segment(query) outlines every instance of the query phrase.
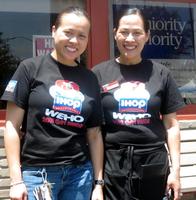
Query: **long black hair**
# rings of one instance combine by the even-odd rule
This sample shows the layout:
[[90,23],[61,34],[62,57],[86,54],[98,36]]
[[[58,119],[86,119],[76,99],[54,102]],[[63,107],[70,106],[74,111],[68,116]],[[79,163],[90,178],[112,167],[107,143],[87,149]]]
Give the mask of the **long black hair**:
[[82,16],[86,18],[89,22],[90,25],[90,18],[87,12],[81,8],[76,6],[70,6],[72,7],[67,7],[64,9],[58,14],[54,25],[55,25],[56,29],[61,25],[61,22],[63,15],[69,14],[73,14],[72,13],[78,16]]
[[136,15],[140,16],[143,22],[144,27],[144,31],[147,33],[148,33],[150,28],[149,23],[144,14],[143,10],[138,8],[129,8],[120,13],[117,17],[116,23],[114,28],[117,29],[118,29],[119,25],[119,23],[122,17],[130,15]]

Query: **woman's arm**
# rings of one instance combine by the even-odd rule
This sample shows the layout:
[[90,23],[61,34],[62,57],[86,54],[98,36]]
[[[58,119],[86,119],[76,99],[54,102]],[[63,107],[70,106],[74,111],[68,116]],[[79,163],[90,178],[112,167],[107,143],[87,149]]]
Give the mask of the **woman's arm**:
[[179,200],[180,198],[180,155],[180,133],[179,124],[176,117],[176,113],[170,113],[172,114],[163,115],[163,121],[167,131],[167,144],[170,156],[171,162],[171,171],[168,177],[167,189],[173,189],[174,193],[174,200]]
[[16,104],[9,102],[7,103],[6,122],[4,138],[5,147],[8,164],[10,173],[11,184],[10,193],[10,198],[12,199],[16,199],[25,200],[27,192],[22,181],[21,169],[20,162],[20,129],[23,119],[24,114],[24,110],[16,105]]
[[[90,151],[91,157],[92,162],[94,171],[94,179],[97,180],[103,180],[103,144],[102,135],[99,127],[95,127],[93,128],[89,128],[87,132],[87,138]],[[103,200],[103,196],[102,187],[104,186],[99,185],[95,185],[92,196],[92,200],[95,199],[99,200]]]

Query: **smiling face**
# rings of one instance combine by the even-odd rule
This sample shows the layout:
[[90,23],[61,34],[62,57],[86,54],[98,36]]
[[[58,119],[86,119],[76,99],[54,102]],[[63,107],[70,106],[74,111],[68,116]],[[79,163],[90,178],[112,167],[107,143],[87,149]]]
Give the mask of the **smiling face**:
[[141,62],[142,58],[141,57],[141,53],[143,49],[145,44],[148,40],[149,36],[149,32],[145,32],[144,28],[144,24],[142,19],[140,15],[135,14],[132,14],[124,16],[120,19],[118,28],[115,32],[115,38],[118,48],[120,52],[119,62],[123,64],[136,64],[140,62]]
[[54,39],[54,50],[51,55],[53,56],[53,58],[62,63],[67,65],[74,66],[76,65],[75,60],[76,59],[84,52],[87,46],[88,41],[88,37],[90,28],[90,24],[88,19],[84,16],[80,16],[73,13],[68,13],[70,14],[65,14],[62,16],[60,25],[56,28],[54,25],[52,28],[52,35]]

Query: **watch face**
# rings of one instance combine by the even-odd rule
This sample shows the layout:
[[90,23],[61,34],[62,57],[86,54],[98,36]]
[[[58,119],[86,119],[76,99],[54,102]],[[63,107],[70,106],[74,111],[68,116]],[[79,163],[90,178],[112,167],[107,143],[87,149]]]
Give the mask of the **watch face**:
[[104,183],[104,180],[95,180],[95,185],[102,185],[103,187]]

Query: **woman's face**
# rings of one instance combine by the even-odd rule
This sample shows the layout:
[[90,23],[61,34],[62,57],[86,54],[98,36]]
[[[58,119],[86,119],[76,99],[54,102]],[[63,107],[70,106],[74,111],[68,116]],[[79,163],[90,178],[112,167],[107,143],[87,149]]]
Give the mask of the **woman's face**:
[[124,16],[120,19],[119,24],[119,26],[115,33],[115,38],[118,48],[120,52],[120,62],[123,64],[136,64],[140,62],[142,58],[141,57],[141,53],[143,49],[145,44],[148,40],[149,36],[149,33],[145,33],[144,26],[142,18],[139,15],[133,14],[130,15]]
[[69,65],[75,65],[75,61],[74,60],[78,58],[85,50],[87,46],[88,41],[88,37],[90,28],[90,24],[87,18],[83,16],[79,16],[71,13],[72,14],[66,14],[62,16],[60,25],[57,29],[54,25],[52,31],[52,35],[54,39],[54,51],[52,52],[52,56],[58,61],[64,64]]

